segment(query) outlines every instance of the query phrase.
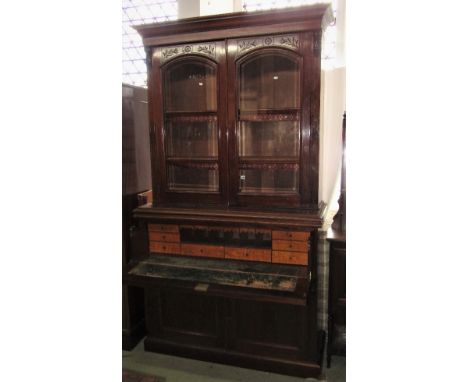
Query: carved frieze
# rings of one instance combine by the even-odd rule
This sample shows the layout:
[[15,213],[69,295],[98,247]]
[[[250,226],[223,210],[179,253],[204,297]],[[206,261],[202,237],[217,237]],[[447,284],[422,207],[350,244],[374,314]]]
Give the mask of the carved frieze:
[[280,114],[269,114],[243,113],[240,115],[240,119],[244,120],[253,121],[295,121],[299,120],[299,114],[297,111],[296,113]]
[[215,115],[198,115],[200,116],[194,115],[175,115],[169,117],[172,122],[216,122],[217,120],[217,116]]
[[240,163],[238,168],[246,170],[248,169],[263,170],[299,170],[299,164],[297,163]]
[[291,35],[281,35],[263,36],[251,38],[237,40],[237,56],[241,55],[253,49],[261,47],[282,47],[294,50],[299,50],[299,35],[295,34]]
[[186,168],[203,169],[218,170],[219,167],[217,162],[198,162],[191,160],[193,161],[175,161],[167,160],[168,163],[175,165],[179,167]]
[[161,63],[163,63],[168,60],[182,55],[193,54],[199,54],[207,56],[216,60],[216,45],[213,41],[208,43],[199,43],[182,45],[166,47],[157,48],[155,54],[159,56]]

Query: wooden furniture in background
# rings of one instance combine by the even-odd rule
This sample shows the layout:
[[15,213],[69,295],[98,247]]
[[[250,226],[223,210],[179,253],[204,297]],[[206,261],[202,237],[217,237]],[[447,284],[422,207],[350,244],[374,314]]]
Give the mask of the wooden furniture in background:
[[[131,261],[133,252],[131,236],[131,228],[135,223],[132,216],[132,211],[140,205],[138,198],[139,193],[151,187],[149,135],[147,112],[147,89],[123,84],[122,89],[122,230],[123,268]],[[122,347],[126,350],[132,349],[141,339],[145,333],[144,322],[144,293],[142,288],[129,286],[124,283],[122,287]]]
[[143,38],[147,54],[153,202],[135,209],[133,216],[138,222],[138,232],[145,240],[146,256],[127,264],[125,282],[145,288],[146,330],[145,349],[235,365],[306,377],[320,375],[324,340],[316,325],[316,268],[317,230],[322,224],[318,201],[318,176],[321,44],[322,29],[331,15],[329,5],[316,5],[301,8],[203,17],[135,27]]
[[339,202],[339,210],[335,217],[332,227],[328,234],[328,241],[330,246],[329,277],[328,320],[327,367],[330,367],[332,355],[346,355],[346,163],[345,159],[346,139],[346,112],[343,117],[343,129],[342,133],[343,151],[342,163],[341,186],[341,192]]

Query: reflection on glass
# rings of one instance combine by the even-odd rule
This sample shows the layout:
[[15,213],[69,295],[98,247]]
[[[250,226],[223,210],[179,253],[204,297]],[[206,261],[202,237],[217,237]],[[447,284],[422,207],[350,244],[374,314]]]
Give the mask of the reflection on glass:
[[239,146],[239,152],[240,156],[262,156],[293,157],[299,156],[299,123],[296,121],[243,121],[240,123]]
[[171,157],[217,157],[218,153],[218,147],[217,126],[215,121],[205,121],[203,122],[173,122],[167,123],[166,138],[167,155]]
[[216,103],[216,73],[213,67],[197,62],[192,61],[179,64],[173,64],[173,66],[167,69],[165,76],[164,97],[166,101],[166,111],[215,111],[217,106]]
[[218,168],[196,168],[192,166],[186,166],[172,165],[172,164],[168,166],[168,182],[167,182],[169,190],[182,190],[205,191],[218,191],[219,187],[218,172]]
[[240,70],[240,110],[274,109],[299,108],[299,94],[300,84],[299,67],[298,63],[289,58],[279,54],[268,54],[253,59],[242,64]]
[[243,192],[267,193],[290,192],[298,192],[299,182],[298,169],[240,169],[240,191]]

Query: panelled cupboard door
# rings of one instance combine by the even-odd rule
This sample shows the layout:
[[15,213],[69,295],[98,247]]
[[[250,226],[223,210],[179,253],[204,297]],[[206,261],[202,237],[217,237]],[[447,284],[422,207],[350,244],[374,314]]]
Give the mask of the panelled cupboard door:
[[152,48],[152,66],[150,79],[154,92],[150,106],[150,116],[153,120],[152,129],[154,146],[153,163],[160,163],[154,171],[157,199],[164,203],[192,203],[225,204],[227,199],[228,172],[227,168],[226,111],[226,58],[224,41],[211,41],[207,42]]
[[319,180],[312,176],[311,167],[311,156],[311,139],[319,139],[311,134],[311,112],[320,109],[313,107],[315,102],[319,103],[319,92],[313,100],[314,83],[313,70],[318,61],[313,59],[313,33],[291,33],[282,35],[255,36],[228,40],[228,92],[229,168],[230,175],[229,196],[231,205],[248,206],[256,205],[277,206],[296,206],[315,204],[317,196],[311,194],[312,188],[311,184]]

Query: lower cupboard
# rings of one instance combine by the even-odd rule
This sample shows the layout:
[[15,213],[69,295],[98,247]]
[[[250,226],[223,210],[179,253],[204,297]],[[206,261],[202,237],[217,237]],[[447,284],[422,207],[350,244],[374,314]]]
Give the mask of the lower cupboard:
[[145,288],[147,337],[145,341],[145,350],[153,351],[252,368],[303,377],[316,377],[320,373],[321,339],[313,329],[315,325],[315,306],[307,301],[289,301],[281,302],[282,296],[269,297],[270,301],[265,301],[265,296],[257,298],[253,295],[247,295],[243,298],[221,296],[193,290],[149,286]]

